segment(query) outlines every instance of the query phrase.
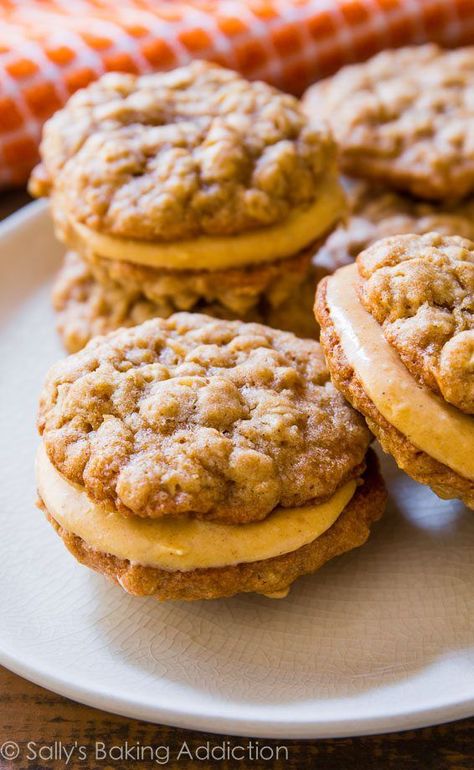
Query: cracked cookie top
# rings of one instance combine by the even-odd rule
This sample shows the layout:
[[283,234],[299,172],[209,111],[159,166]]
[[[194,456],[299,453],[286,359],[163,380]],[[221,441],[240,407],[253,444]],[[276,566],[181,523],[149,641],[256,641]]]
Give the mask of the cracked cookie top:
[[203,315],[179,313],[166,320],[158,319],[93,340],[81,351],[51,368],[40,401],[39,427],[50,460],[67,479],[84,487],[91,499],[126,514],[146,517],[185,516],[242,523],[262,519],[277,506],[291,507],[330,497],[343,482],[360,474],[370,435],[361,416],[353,410],[331,384],[319,343],[261,325],[218,320]]
[[41,149],[42,162],[35,170],[29,186],[35,195],[52,194],[53,203],[81,223],[100,232],[128,238],[162,241],[185,239],[204,234],[229,235],[281,222],[296,208],[311,204],[324,192],[319,185],[335,161],[335,145],[326,125],[310,126],[298,100],[262,82],[250,82],[234,72],[201,60],[170,72],[139,76],[112,72],[72,96],[65,108],[57,112],[45,125]]
[[450,237],[430,233],[422,236],[411,234],[390,237],[377,242],[359,256],[357,262],[362,281],[359,292],[362,303],[382,327],[387,340],[397,351],[407,368],[417,380],[466,413],[474,415],[474,242],[456,236]]
[[328,120],[340,145],[342,169],[349,174],[375,179],[423,198],[444,199],[459,199],[474,190],[474,46],[446,52],[434,44],[383,52],[362,64],[345,67],[338,74],[309,88],[303,100],[308,114]]

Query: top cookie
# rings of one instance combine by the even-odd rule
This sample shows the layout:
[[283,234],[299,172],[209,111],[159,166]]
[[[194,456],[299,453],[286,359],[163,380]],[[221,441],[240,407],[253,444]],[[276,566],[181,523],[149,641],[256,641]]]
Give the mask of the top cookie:
[[408,191],[419,197],[433,199],[459,199],[474,190],[474,102],[472,96],[474,85],[474,46],[446,52],[433,44],[379,53],[366,63],[345,67],[336,75],[308,89],[304,98],[305,107],[309,115],[328,120],[340,145],[342,169],[351,175],[380,180],[385,184]]
[[398,352],[405,365],[416,379],[464,412],[474,415],[474,243],[466,239],[431,233],[422,236],[402,235],[380,240],[358,256],[357,262],[362,281],[359,294],[362,303],[382,326],[386,339]]
[[317,187],[335,160],[335,146],[328,129],[324,125],[310,127],[299,101],[262,82],[249,82],[236,73],[201,60],[167,73],[140,76],[112,72],[78,93],[46,123],[41,147],[42,164],[33,172],[30,188],[35,195],[51,194],[63,211],[71,213],[77,221],[101,232],[129,238],[170,241],[206,234],[229,235],[283,221],[296,207],[312,204],[322,192]]
[[319,343],[260,325],[217,320],[202,315],[182,313],[98,338],[51,369],[41,398],[39,425],[50,460],[67,479],[84,487],[92,500],[114,507],[122,513],[148,517],[173,515],[242,522],[262,519],[278,505],[291,507],[331,496],[342,483],[359,473],[371,437],[362,418],[344,400],[331,383]]
[[474,241],[474,198],[455,203],[439,203],[424,201],[393,191],[373,183],[360,180],[356,182],[345,178],[343,182],[347,192],[349,216],[344,225],[340,225],[329,237],[317,253],[317,263],[331,271],[354,260],[360,252],[379,239],[393,235],[409,233],[422,234],[435,231],[443,235],[458,235]]

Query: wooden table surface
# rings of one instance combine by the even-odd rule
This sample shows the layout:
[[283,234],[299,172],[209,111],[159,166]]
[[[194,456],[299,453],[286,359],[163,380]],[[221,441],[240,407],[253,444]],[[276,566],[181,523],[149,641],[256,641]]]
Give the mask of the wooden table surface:
[[[146,723],[117,716],[78,704],[35,685],[0,667],[0,770],[37,770],[61,768],[115,770],[158,767],[186,768],[241,768],[258,770],[268,768],[331,770],[474,770],[474,719],[464,720],[442,726],[407,732],[359,738],[311,741],[255,740],[200,733]],[[0,219],[29,200],[23,191],[1,195],[0,200]],[[227,756],[234,749],[235,759],[205,760],[208,742],[218,753],[223,743]],[[247,754],[261,752],[263,758],[244,761],[239,759],[241,745]],[[66,752],[72,752],[71,758],[66,762]],[[143,758],[136,757],[139,750],[143,752]],[[128,742],[129,758],[125,757]],[[18,758],[8,758],[18,752]],[[149,758],[154,749],[154,759]]]

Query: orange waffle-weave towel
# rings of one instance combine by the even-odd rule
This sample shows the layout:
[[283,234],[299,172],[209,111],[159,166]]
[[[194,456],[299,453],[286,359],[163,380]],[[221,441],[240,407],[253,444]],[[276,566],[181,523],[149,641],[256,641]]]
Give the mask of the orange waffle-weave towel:
[[363,60],[382,48],[433,40],[452,47],[474,41],[474,0],[183,0],[0,0],[0,187],[24,183],[38,156],[38,145],[43,123],[74,92],[107,71],[148,72],[182,65],[194,58],[210,59],[240,71],[248,77],[265,79],[284,89],[298,93],[316,79],[332,73],[345,63]]

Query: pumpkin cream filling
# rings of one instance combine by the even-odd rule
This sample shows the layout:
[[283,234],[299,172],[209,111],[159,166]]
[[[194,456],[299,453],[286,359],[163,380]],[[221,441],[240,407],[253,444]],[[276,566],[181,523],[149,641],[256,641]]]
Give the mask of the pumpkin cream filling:
[[352,498],[358,483],[352,480],[341,486],[329,500],[319,504],[309,504],[293,508],[278,507],[262,521],[244,524],[226,524],[188,518],[175,518],[145,519],[138,517],[126,517],[91,501],[84,489],[66,480],[54,467],[42,445],[37,453],[36,472],[38,491],[48,512],[62,528],[84,540],[89,546],[133,563],[171,571],[188,571],[200,568],[221,567],[268,559],[294,551],[315,540],[331,527]]
[[352,264],[337,271],[327,282],[327,306],[343,351],[368,396],[385,419],[419,449],[465,478],[474,481],[474,419],[443,400],[428,388],[418,383],[405,366],[395,350],[388,343],[379,324],[360,302],[357,294],[358,270],[356,264]]
[[207,270],[211,271],[243,267],[277,261],[296,254],[322,236],[338,221],[345,210],[345,198],[336,176],[331,173],[321,184],[314,202],[309,206],[293,211],[280,223],[235,235],[223,236],[202,235],[191,239],[168,242],[151,242],[108,235],[96,231],[68,217],[68,241],[81,252],[92,252],[100,257],[134,263],[151,267],[178,270]]

